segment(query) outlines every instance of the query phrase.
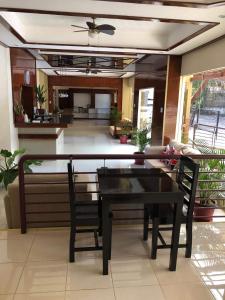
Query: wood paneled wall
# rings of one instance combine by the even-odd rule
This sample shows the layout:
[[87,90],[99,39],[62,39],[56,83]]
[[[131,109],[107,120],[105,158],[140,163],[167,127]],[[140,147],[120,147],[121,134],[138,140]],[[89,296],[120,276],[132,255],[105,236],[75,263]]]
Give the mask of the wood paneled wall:
[[[165,100],[166,79],[167,59],[167,55],[150,55],[140,62],[139,68],[143,65],[145,70],[145,74],[136,76],[135,80],[134,93],[134,112],[133,116],[134,124],[137,124],[138,105],[139,91],[141,89],[150,88],[154,88],[154,101],[153,108],[152,131],[152,138],[151,145],[162,145],[163,121],[163,111]],[[164,72],[161,71],[164,70]]]
[[22,86],[27,84],[24,81],[24,73],[27,71],[31,72],[30,73],[30,82],[27,86],[35,87],[36,83],[36,61],[34,57],[26,50],[18,48],[10,48],[11,69],[12,81],[12,89],[13,99],[14,103],[20,101],[20,91]]
[[48,78],[49,100],[49,110],[51,111],[53,108],[53,87],[56,86],[62,86],[82,88],[91,89],[95,88],[107,90],[108,89],[117,91],[117,101],[118,109],[122,111],[122,79],[116,78],[91,77],[86,77],[66,76],[49,76]]
[[181,70],[181,63],[182,59],[181,56],[169,56],[168,61],[167,87],[166,92],[165,109],[163,129],[163,144],[167,144],[170,140],[175,138],[177,116],[178,110],[179,90]]

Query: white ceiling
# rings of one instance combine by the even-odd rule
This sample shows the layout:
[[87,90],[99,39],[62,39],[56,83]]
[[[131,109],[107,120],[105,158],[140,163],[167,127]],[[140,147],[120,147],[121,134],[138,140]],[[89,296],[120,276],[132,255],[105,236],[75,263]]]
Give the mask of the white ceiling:
[[[225,15],[225,5],[207,8],[193,8],[174,6],[162,6],[158,1],[154,5],[142,4],[122,3],[111,1],[81,0],[83,1],[65,0],[47,0],[43,1],[29,0],[0,0],[0,14],[3,18],[0,23],[0,41],[9,46],[14,47],[21,47],[37,49],[52,49],[64,51],[71,50],[78,51],[95,51],[95,55],[100,51],[111,53],[119,53],[124,52],[134,54],[149,53],[182,54],[225,34],[225,18],[220,18],[219,15]],[[118,19],[112,18],[100,17],[96,19],[96,24],[110,24],[116,27],[115,36],[109,36],[101,33],[96,38],[89,38],[87,32],[78,33],[74,33],[75,28],[71,27],[71,24],[82,26],[86,26],[86,21],[91,21],[90,14],[104,15],[118,15]],[[205,23],[199,24],[180,23],[175,20],[180,20],[206,22],[216,22],[220,24],[183,43],[170,50],[169,48],[204,27]],[[156,20],[150,21],[124,20],[120,19],[121,14],[122,16],[137,17],[160,18],[174,20],[174,22],[159,22]],[[15,12],[16,9],[30,9],[55,11],[56,15],[18,12]],[[59,12],[78,13],[84,13],[85,17],[57,15]],[[7,23],[27,41],[23,43],[8,27]],[[11,12],[1,11],[1,8],[11,8]],[[52,70],[48,71],[44,70],[52,74]]]

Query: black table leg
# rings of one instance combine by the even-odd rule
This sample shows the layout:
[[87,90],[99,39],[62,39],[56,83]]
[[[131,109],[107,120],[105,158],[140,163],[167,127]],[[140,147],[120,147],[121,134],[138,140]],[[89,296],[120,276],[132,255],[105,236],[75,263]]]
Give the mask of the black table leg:
[[183,204],[183,197],[182,195],[178,197],[178,201],[175,205],[174,210],[175,208],[174,215],[173,230],[172,232],[171,245],[170,257],[169,270],[172,271],[176,271],[177,256],[179,243],[180,230],[181,222],[181,216]]
[[109,212],[109,207],[107,199],[106,200],[102,199],[102,236],[103,254],[103,275],[108,275],[108,267],[109,249],[109,240],[110,230],[109,225],[110,227]]

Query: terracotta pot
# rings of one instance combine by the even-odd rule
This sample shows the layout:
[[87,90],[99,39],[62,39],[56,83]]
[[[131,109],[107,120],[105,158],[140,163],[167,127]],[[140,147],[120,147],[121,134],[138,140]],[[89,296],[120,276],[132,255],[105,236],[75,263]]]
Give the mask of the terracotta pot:
[[194,220],[200,222],[211,222],[213,220],[213,216],[215,208],[216,207],[210,206],[205,206],[198,204],[200,203],[195,203],[194,212]]
[[[136,159],[135,160],[135,164],[138,165],[144,165],[144,159],[140,159],[138,158]],[[134,154],[144,154],[144,152],[134,152]]]
[[121,135],[120,138],[120,143],[123,144],[127,144],[128,137],[126,136],[128,135]]
[[23,123],[24,121],[24,115],[16,115],[15,119],[17,123]]

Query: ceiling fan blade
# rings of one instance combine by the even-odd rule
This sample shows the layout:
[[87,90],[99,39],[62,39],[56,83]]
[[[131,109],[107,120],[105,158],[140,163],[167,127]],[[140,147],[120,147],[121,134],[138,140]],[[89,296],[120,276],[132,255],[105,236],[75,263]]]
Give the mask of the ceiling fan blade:
[[82,26],[74,25],[70,25],[73,27],[84,29],[88,30],[88,28]]
[[109,35],[114,35],[115,33],[115,31],[113,30],[99,30],[100,33],[103,33]]
[[88,32],[90,30],[86,29],[85,30],[81,30],[73,31],[74,32]]
[[87,25],[89,29],[96,29],[96,24],[92,22],[86,22]]
[[107,30],[113,30],[117,29],[113,26],[108,24],[102,24],[97,26],[96,25],[96,29],[100,31]]

